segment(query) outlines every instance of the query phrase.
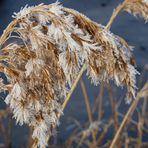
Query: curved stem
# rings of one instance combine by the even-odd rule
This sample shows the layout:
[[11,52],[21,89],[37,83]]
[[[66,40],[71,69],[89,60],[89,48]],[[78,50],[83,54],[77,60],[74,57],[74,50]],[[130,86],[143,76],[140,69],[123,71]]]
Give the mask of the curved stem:
[[125,2],[124,2],[118,6],[114,11],[107,25],[106,24],[106,29],[110,29],[113,22],[118,15],[123,9],[125,5]]
[[17,19],[15,20],[8,25],[8,26],[4,31],[1,37],[0,38],[0,46],[2,46],[7,39],[7,38],[11,32],[12,32],[18,21]]
[[147,97],[148,96],[147,91],[148,93],[148,83],[145,84],[145,85],[137,95],[136,99],[134,100],[132,104],[128,110],[128,111],[125,116],[119,128],[116,133],[110,146],[110,148],[114,148],[116,143],[118,139],[120,134],[121,134],[121,132],[125,125],[132,115],[141,97]]
[[115,137],[114,137],[112,142],[110,146],[110,148],[114,148],[117,141],[121,132],[127,121],[132,115],[138,103],[139,99],[138,97],[135,101],[134,99],[134,101],[130,107],[123,120],[117,132],[116,133]]
[[72,86],[70,91],[66,97],[62,106],[63,107],[63,111],[66,106],[69,100],[77,85],[80,79],[83,74],[83,73],[86,69],[86,65],[85,62],[81,69],[75,81]]

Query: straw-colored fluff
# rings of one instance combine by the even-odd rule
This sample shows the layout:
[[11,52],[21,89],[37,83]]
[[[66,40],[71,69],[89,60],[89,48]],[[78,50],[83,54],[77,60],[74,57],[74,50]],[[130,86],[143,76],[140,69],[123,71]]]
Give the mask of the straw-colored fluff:
[[115,81],[117,85],[123,85],[127,86],[128,93],[127,94],[128,101],[135,96],[135,75],[137,72],[131,63],[132,56],[131,54],[132,48],[121,38],[113,34],[102,26],[92,21],[83,15],[74,10],[62,7],[58,2],[50,5],[46,5],[42,4],[34,7],[25,7],[18,13],[13,14],[14,20],[8,27],[3,34],[0,41],[1,48],[0,55],[0,71],[5,73],[10,84],[4,84],[1,80],[1,91],[7,91],[8,94],[5,100],[12,110],[17,122],[21,125],[25,123],[33,127],[33,133],[34,145],[45,148],[48,144],[48,140],[51,135],[54,128],[59,122],[59,117],[62,113],[62,104],[73,83],[80,71],[83,65],[86,64],[87,74],[95,85],[102,81],[116,80]]

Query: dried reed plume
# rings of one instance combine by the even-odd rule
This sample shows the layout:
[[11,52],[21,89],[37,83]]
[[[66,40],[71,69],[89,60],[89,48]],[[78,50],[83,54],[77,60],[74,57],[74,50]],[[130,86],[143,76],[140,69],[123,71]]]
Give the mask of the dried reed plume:
[[[17,122],[21,125],[26,124],[33,127],[33,132],[34,146],[45,147],[48,145],[48,139],[53,133],[55,126],[59,124],[59,118],[63,110],[63,104],[71,89],[82,68],[83,70],[87,69],[87,74],[95,85],[99,84],[99,82],[104,81],[114,80],[118,86],[126,86],[128,91],[126,101],[130,102],[131,98],[135,98],[135,76],[137,73],[133,65],[132,54],[132,48],[120,37],[112,33],[105,27],[92,21],[85,16],[74,10],[62,7],[59,3],[53,3],[55,4],[47,5],[41,4],[34,7],[25,6],[20,12],[14,14],[14,21],[11,22],[2,35],[0,39],[0,45],[1,49],[0,54],[0,72],[3,72],[7,76],[8,84],[4,84],[2,79],[0,87],[2,91],[8,92],[5,102],[9,105],[12,110]],[[135,11],[136,6],[131,8],[130,5],[133,1],[127,1],[127,5],[126,10],[131,10]],[[138,4],[142,1],[136,1]],[[140,14],[141,10],[137,9]],[[142,13],[144,17],[146,16]]]
[[117,7],[116,11],[113,12],[113,15],[112,15],[110,20],[106,27],[107,28],[109,29],[111,26],[114,20],[119,13],[119,12],[124,11],[125,11],[134,15],[135,16],[139,16],[144,19],[145,19],[146,23],[148,20],[148,0],[124,0],[122,4],[121,4]]
[[125,10],[130,13],[136,16],[136,15],[140,15],[139,16],[144,18],[146,21],[147,23],[148,19],[148,0],[125,0],[124,9]]

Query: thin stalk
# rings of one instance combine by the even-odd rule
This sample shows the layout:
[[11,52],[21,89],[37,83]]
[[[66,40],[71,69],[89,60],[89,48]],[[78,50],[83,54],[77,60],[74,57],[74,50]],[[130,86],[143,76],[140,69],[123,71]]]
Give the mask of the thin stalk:
[[109,95],[109,99],[111,107],[111,108],[113,115],[115,125],[114,123],[114,126],[116,132],[118,129],[119,124],[118,117],[117,107],[115,102],[113,98],[113,92],[111,87],[109,83],[107,86],[107,87]]
[[85,85],[83,81],[84,80],[80,80],[80,83],[84,97],[85,102],[88,115],[89,123],[91,124],[93,121],[92,113],[91,110],[90,103],[87,92]]
[[9,116],[8,119],[8,128],[6,133],[7,135],[6,147],[7,147],[11,148],[12,146],[12,139],[11,141],[12,137],[11,139],[12,135],[12,116],[11,115],[7,115]]
[[[111,107],[112,112],[114,120],[114,128],[115,132],[117,132],[119,125],[118,117],[117,106],[115,105],[117,105],[113,97],[113,91],[109,83],[107,86],[107,87],[109,95],[109,100]],[[120,142],[120,138],[118,138],[117,144],[118,148],[120,148],[121,147]]]
[[146,111],[147,102],[147,98],[145,96],[143,103],[141,116],[139,117],[138,128],[138,137],[137,142],[138,140],[137,147],[137,148],[141,148],[142,142],[143,128],[145,119]]
[[16,20],[15,20],[9,24],[7,28],[5,29],[1,37],[0,38],[0,48],[2,46],[7,39],[8,37],[14,29],[14,28],[18,22],[17,18]]
[[135,101],[134,99],[134,101],[126,114],[117,132],[116,133],[116,134],[110,146],[110,148],[114,148],[117,141],[121,132],[127,121],[130,117],[130,115],[131,117],[138,103],[139,99],[138,97]]
[[109,123],[107,124],[103,127],[103,131],[97,140],[97,144],[100,146],[103,140],[109,129],[113,124],[113,120],[111,119],[109,119]]
[[118,139],[120,134],[121,134],[121,132],[124,127],[126,123],[132,115],[141,97],[145,96],[143,95],[148,95],[144,93],[147,92],[147,88],[148,90],[147,86],[148,84],[146,83],[144,87],[142,89],[137,95],[136,99],[134,100],[132,104],[128,110],[128,111],[125,116],[117,132],[116,133],[110,146],[110,148],[114,148]]
[[123,9],[126,3],[124,2],[118,6],[114,11],[107,25],[106,24],[106,29],[110,29],[112,25],[112,23],[113,23],[115,19],[118,15]]
[[86,65],[84,63],[83,67],[82,67],[80,72],[79,73],[79,74],[76,79],[72,86],[70,91],[66,97],[62,106],[63,107],[63,111],[67,105],[67,104],[69,101],[71,97],[71,96],[75,89],[80,79],[83,74],[83,73],[86,69]]
[[103,100],[104,86],[104,82],[100,87],[100,92],[97,98],[98,102],[98,120],[100,121],[101,120],[104,113],[104,107]]
[[29,127],[29,132],[28,137],[27,148],[30,148],[31,147],[33,142],[32,135],[33,130],[32,127]]
[[99,92],[95,100],[94,107],[92,108],[92,112],[95,113],[98,108],[98,120],[102,120],[101,119],[104,113],[103,100],[104,87],[104,83],[102,83],[101,85],[100,83]]
[[86,133],[85,135],[84,133],[80,139],[80,142],[78,144],[78,148],[81,146],[86,137]]
[[125,148],[129,148],[129,141],[128,132],[126,132],[125,139]]
[[[138,122],[132,119],[129,119],[129,120],[133,125],[137,126],[138,124]],[[122,113],[118,112],[118,116],[122,118],[124,118],[124,115]],[[148,133],[148,130],[147,129],[143,127],[142,130],[147,133]]]
[[[88,116],[89,121],[90,125],[93,123],[93,117],[91,109],[89,100],[86,88],[84,83],[83,80],[80,80],[80,83],[84,97],[85,102]],[[96,139],[96,132],[94,131],[92,131],[93,145],[95,148],[97,146]]]

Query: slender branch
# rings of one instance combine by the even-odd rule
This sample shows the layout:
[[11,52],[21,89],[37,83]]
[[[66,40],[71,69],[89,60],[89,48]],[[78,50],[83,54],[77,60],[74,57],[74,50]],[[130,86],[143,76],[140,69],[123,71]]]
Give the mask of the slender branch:
[[111,107],[114,120],[114,124],[115,122],[114,127],[116,132],[117,131],[119,124],[118,118],[117,105],[115,102],[115,101],[113,97],[113,91],[109,83],[107,86],[107,87],[109,95],[109,99]]
[[138,103],[139,99],[139,96],[132,104],[125,116],[117,132],[116,133],[116,134],[110,146],[110,148],[114,148],[120,134],[127,121],[130,116],[132,116],[133,113]]
[[[87,114],[88,114],[89,124],[91,125],[93,122],[93,115],[91,110],[90,103],[87,92],[85,85],[82,79],[81,78],[80,83],[84,97],[85,102],[86,106]],[[94,131],[92,131],[93,145],[93,147],[96,147],[97,146],[96,139],[96,132]]]
[[87,92],[85,85],[82,79],[81,78],[80,83],[81,87],[84,97],[85,102],[88,115],[89,123],[91,124],[93,121],[92,113],[90,105],[90,103]]
[[10,34],[13,30],[15,26],[19,21],[20,20],[14,19],[16,20],[12,21],[4,31],[1,37],[0,38],[0,48],[2,46],[7,39]]
[[128,110],[128,111],[125,116],[118,130],[115,135],[115,137],[114,137],[112,142],[110,146],[110,148],[114,148],[117,141],[121,132],[129,118],[131,117],[139,101],[141,97],[143,97],[144,94],[145,96],[145,92],[148,88],[148,84],[146,83],[144,87],[142,89],[137,95],[136,99],[134,100],[132,104]]
[[137,126],[138,130],[138,140],[137,138],[138,143],[137,144],[137,148],[141,148],[142,144],[143,140],[142,142],[143,133],[143,129],[146,115],[147,102],[147,98],[145,96],[143,103],[141,116],[139,117],[139,121]]
[[79,73],[79,74],[76,79],[72,86],[70,91],[66,97],[64,102],[62,106],[63,107],[63,111],[64,110],[67,104],[70,99],[70,98],[76,87],[80,79],[83,74],[83,73],[86,69],[86,65],[84,64],[82,67],[80,72]]
[[114,122],[112,118],[110,118],[108,124],[106,124],[103,128],[103,132],[102,132],[97,140],[98,147],[99,146],[100,146],[105,136],[109,129],[113,124]]
[[[114,121],[114,126],[113,124],[115,132],[115,134],[118,130],[119,126],[119,121],[117,109],[117,105],[113,97],[113,91],[110,84],[108,84],[107,87],[109,96],[109,100],[111,107],[113,117]],[[121,147],[120,138],[121,137],[119,137],[116,143],[117,147],[120,148]]]
[[123,9],[126,3],[124,2],[118,6],[114,11],[107,25],[106,24],[106,29],[110,29],[112,25],[112,23],[113,23],[115,19],[118,15]]

